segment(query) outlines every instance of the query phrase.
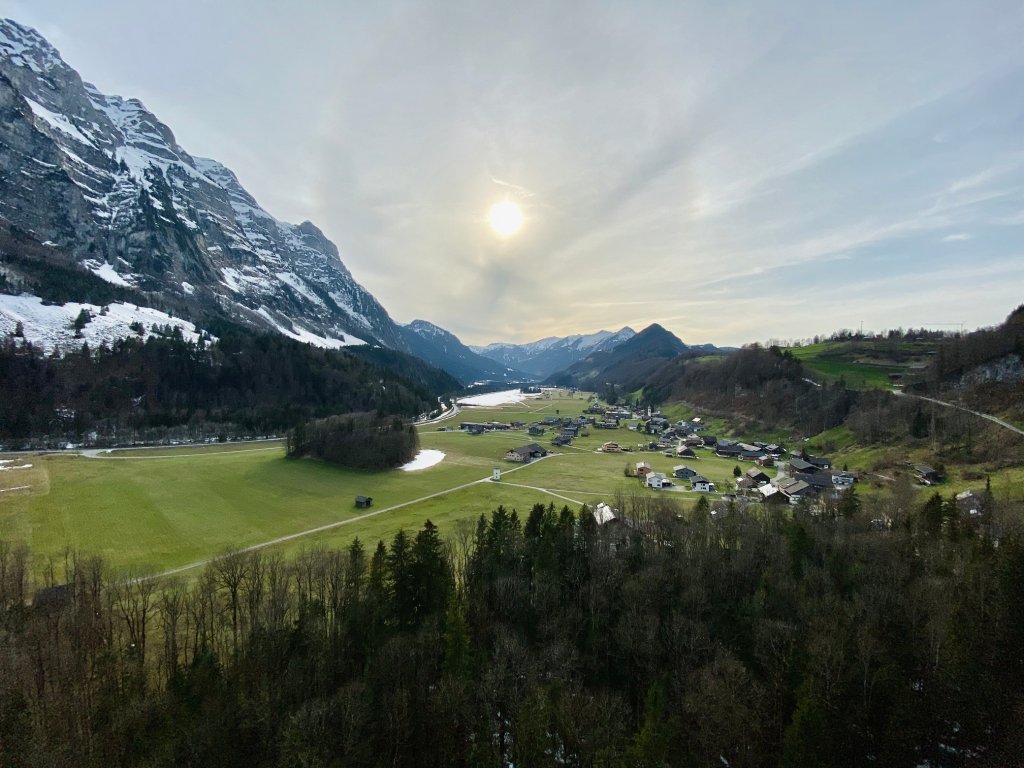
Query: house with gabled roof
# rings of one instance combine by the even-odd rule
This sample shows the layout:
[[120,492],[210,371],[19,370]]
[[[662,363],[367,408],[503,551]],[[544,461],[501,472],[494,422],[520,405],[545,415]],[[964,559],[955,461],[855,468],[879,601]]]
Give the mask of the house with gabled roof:
[[789,461],[789,465],[792,472],[809,473],[815,473],[818,469],[816,466],[796,456],[792,456]]
[[651,472],[646,475],[645,481],[648,488],[659,489],[672,486],[672,482],[667,476],[662,473],[656,472]]
[[685,465],[678,465],[673,468],[673,476],[678,479],[689,479],[699,474],[693,469]]
[[528,463],[533,460],[547,456],[549,451],[534,442],[508,451],[505,455],[506,460],[522,463]]
[[715,487],[714,483],[699,475],[694,475],[690,480],[691,490],[699,492],[715,492]]
[[750,467],[744,475],[758,485],[761,485],[770,482],[770,476],[758,467]]

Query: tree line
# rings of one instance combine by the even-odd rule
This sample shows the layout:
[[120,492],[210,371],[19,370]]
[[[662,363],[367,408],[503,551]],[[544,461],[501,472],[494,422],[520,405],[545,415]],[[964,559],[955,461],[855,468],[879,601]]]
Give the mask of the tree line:
[[395,468],[412,460],[416,454],[419,445],[418,432],[414,426],[405,424],[399,417],[382,418],[374,414],[358,413],[327,417],[298,425],[287,434],[286,452],[289,458],[312,457],[355,469],[376,470]]
[[[535,506],[523,517],[503,506],[443,538],[433,523],[367,548],[357,539],[343,549],[310,548],[287,560],[277,552],[224,553],[190,581],[116,578],[99,559],[72,555],[33,564],[26,549],[0,544],[0,749],[5,766],[650,766],[1000,766],[1020,751],[1024,720],[1024,552],[1019,507],[984,496],[978,516],[963,517],[953,499],[917,500],[907,484],[846,511],[700,505],[684,512],[663,498],[619,499],[625,523],[598,526],[589,510]],[[45,573],[38,592],[29,574]]]

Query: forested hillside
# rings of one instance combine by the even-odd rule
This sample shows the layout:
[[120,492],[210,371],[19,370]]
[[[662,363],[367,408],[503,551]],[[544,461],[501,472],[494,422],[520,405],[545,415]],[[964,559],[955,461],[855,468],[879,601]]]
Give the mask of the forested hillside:
[[802,365],[793,355],[776,347],[765,348],[754,345],[711,361],[681,355],[666,364],[650,377],[644,388],[644,396],[657,405],[673,401],[697,401],[706,409],[735,415],[756,427],[768,428],[789,427],[813,434],[842,423],[858,396],[841,386],[818,386],[808,381]]
[[[258,334],[226,326],[219,341],[191,343],[176,333],[142,340],[130,338],[90,350],[87,345],[58,355],[47,355],[11,336],[0,344],[0,439],[14,446],[29,442],[64,441],[78,442],[95,430],[99,441],[119,442],[157,438],[172,428],[185,429],[190,436],[282,431],[312,417],[359,411],[411,416],[436,407],[436,395],[460,388],[453,379],[408,356],[393,352],[379,362],[371,351],[367,360],[344,351],[324,350],[270,334]],[[402,363],[412,376],[400,377],[384,366]]]
[[524,519],[501,507],[471,530],[442,534],[432,525],[367,549],[357,541],[343,551],[311,549],[288,561],[275,553],[225,554],[192,581],[112,580],[101,563],[81,555],[51,565],[48,588],[33,594],[27,550],[0,549],[0,750],[9,766],[416,766],[786,766],[1005,766],[1019,753],[1024,725],[1024,557],[1019,508],[1000,507],[986,495],[980,517],[965,519],[938,495],[920,507],[906,486],[866,503],[844,505],[846,516],[748,512],[730,506],[681,516],[667,503],[620,501],[631,523],[597,526],[589,511],[534,507]]

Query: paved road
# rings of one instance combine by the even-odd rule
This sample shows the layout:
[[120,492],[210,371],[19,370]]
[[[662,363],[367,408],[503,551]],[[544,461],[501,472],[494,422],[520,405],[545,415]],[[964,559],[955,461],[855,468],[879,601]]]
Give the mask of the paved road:
[[893,392],[899,396],[910,397],[934,403],[943,406],[963,411],[987,420],[1005,428],[1019,435],[1024,436],[1024,429],[1019,428],[995,416],[973,410],[961,405],[924,396],[898,391]]

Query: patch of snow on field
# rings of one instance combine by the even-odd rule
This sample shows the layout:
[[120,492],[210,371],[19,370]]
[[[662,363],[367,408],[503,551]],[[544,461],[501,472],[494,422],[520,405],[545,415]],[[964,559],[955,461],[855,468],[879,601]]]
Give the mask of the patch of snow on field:
[[462,398],[457,401],[459,405],[492,407],[507,404],[523,402],[526,399],[540,396],[537,394],[524,394],[517,389],[495,392]]
[[[141,323],[144,329],[143,339],[153,334],[151,328],[154,324],[161,329],[167,326],[179,328],[184,339],[195,342],[200,336],[193,323],[151,308],[122,303],[113,303],[104,307],[73,302],[62,305],[45,304],[39,297],[24,294],[19,296],[0,295],[0,336],[12,333],[20,321],[23,326],[25,339],[47,351],[59,346],[79,348],[85,342],[94,348],[104,342],[110,343],[117,339],[136,335],[130,324]],[[83,328],[81,338],[76,338],[73,323],[83,308],[93,317]]]
[[[22,464],[24,465],[10,466],[0,466],[0,471],[11,471],[15,470],[28,469],[32,468],[33,464]],[[10,462],[2,462],[5,464]]]
[[415,458],[399,468],[404,471],[415,471],[425,469],[440,463],[445,457],[445,453],[441,451],[430,449],[419,451]]

